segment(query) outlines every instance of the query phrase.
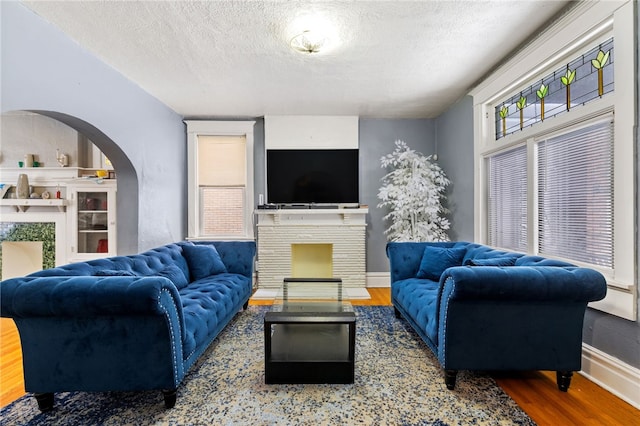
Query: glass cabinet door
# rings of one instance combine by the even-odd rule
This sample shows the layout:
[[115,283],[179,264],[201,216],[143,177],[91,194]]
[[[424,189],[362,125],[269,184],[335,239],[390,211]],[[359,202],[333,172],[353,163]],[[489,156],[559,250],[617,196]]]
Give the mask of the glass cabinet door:
[[77,254],[90,253],[107,253],[109,248],[109,222],[108,218],[109,204],[108,192],[84,192],[78,191],[77,196]]

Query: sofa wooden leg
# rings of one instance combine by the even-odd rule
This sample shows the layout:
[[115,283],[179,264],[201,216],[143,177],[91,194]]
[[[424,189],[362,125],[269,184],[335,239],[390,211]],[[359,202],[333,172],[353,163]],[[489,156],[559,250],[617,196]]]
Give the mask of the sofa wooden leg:
[[457,370],[445,370],[444,372],[445,382],[447,389],[452,390],[454,390],[456,381],[457,374]]
[[557,381],[557,385],[560,391],[567,392],[570,385],[571,380],[573,373],[574,372],[568,371],[557,371],[556,374]]
[[243,306],[243,310],[247,310],[248,309],[249,301],[248,301],[244,303]]
[[54,405],[54,393],[34,393],[34,396],[38,404],[40,411],[44,412],[52,410]]
[[164,398],[165,408],[169,409],[174,407],[177,399],[177,389],[171,389],[169,390],[164,390],[162,391]]
[[399,310],[395,307],[394,308],[395,317],[399,319],[402,318],[402,315]]

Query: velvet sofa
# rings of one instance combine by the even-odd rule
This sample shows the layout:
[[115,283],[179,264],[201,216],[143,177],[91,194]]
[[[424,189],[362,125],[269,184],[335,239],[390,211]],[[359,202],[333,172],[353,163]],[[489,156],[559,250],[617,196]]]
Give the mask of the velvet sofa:
[[54,393],[64,391],[119,391],[162,390],[166,408],[174,407],[178,387],[188,370],[241,308],[246,308],[251,294],[255,247],[254,241],[203,242],[170,244],[131,256],[119,256],[69,264],[1,282],[0,315],[14,319],[21,338],[26,391],[34,393],[41,410],[51,409],[54,404]]
[[595,270],[577,267],[566,262],[493,249],[482,245],[464,242],[423,243],[419,242],[392,242],[387,244],[386,251],[390,266],[392,303],[397,317],[405,319],[433,352],[444,370],[446,387],[453,390],[459,370],[493,371],[506,370],[543,370],[556,371],[557,385],[562,392],[568,390],[573,372],[581,370],[582,330],[587,302],[603,299],[606,293],[606,282],[603,276]]

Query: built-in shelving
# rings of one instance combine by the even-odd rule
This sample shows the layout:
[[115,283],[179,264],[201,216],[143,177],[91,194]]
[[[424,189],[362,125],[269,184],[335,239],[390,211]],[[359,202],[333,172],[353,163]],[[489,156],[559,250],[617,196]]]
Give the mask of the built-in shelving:
[[28,210],[31,206],[48,207],[57,208],[60,212],[64,212],[66,208],[67,203],[65,199],[30,199],[0,199],[0,206],[13,206],[17,212],[24,212]]

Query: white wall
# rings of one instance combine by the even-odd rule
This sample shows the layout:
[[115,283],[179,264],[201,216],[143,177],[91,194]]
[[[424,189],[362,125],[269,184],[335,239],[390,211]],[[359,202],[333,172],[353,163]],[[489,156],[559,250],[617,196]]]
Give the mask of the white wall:
[[358,116],[265,116],[265,149],[358,149],[359,145],[358,122]]
[[56,149],[60,149],[61,153],[67,154],[69,158],[69,166],[78,166],[78,135],[77,131],[58,121],[41,115],[22,111],[19,111],[1,115],[0,120],[0,137],[1,145],[0,168],[18,167],[18,161],[23,161],[25,154],[34,154],[34,161],[39,161],[41,167],[59,167],[56,157]]

